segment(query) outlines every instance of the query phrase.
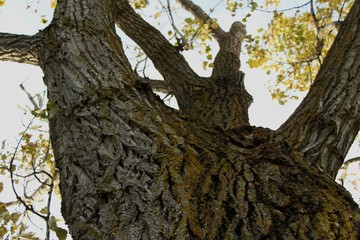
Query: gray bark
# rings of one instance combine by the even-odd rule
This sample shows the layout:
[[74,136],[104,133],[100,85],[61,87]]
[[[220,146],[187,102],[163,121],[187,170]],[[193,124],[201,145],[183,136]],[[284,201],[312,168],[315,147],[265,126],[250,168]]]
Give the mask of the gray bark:
[[[306,108],[301,107],[291,119],[276,132],[266,129],[248,126],[247,113],[249,98],[243,86],[243,74],[236,69],[224,77],[202,78],[192,74],[185,62],[160,35],[138,18],[128,6],[127,1],[97,0],[64,0],[58,2],[53,22],[41,35],[41,44],[36,46],[36,59],[43,71],[49,99],[57,105],[58,111],[50,120],[50,133],[57,166],[60,171],[60,186],[62,197],[62,212],[74,239],[358,239],[360,235],[360,211],[347,192],[325,173],[309,163],[313,162],[295,142],[296,135],[301,143],[312,144],[314,137],[309,133],[319,131],[330,132],[322,144],[313,144],[313,150],[323,151],[325,145],[333,146],[334,138],[345,145],[352,141],[352,135],[346,138],[337,132],[344,131],[351,134],[347,129],[355,120],[347,114],[353,113],[357,119],[358,109],[355,95],[359,76],[352,51],[358,49],[357,28],[349,27],[351,18],[359,16],[360,1],[355,1],[355,7],[323,67],[314,86],[307,99],[316,99],[305,104],[310,109],[322,101],[321,110],[313,118],[311,109],[304,115],[299,114]],[[114,28],[116,22],[121,25],[122,17],[149,31],[135,33],[130,25],[128,35],[135,40],[142,33],[155,49],[143,47],[154,63],[158,61],[168,64],[160,72],[164,75],[176,72],[157,51],[159,46],[163,46],[168,60],[180,62],[174,67],[188,79],[181,83],[178,75],[165,77],[167,83],[177,97],[187,93],[184,89],[190,89],[189,95],[193,98],[178,111],[167,107],[154,95],[149,85],[142,83],[131,69]],[[338,113],[340,127],[333,131],[333,124],[323,124],[315,119],[323,119],[333,112]],[[227,53],[240,54],[239,47],[231,48],[224,46],[217,56],[226,60]],[[332,78],[321,78],[323,72],[329,72]],[[189,78],[197,78],[193,85],[187,86]],[[348,85],[348,95],[340,92]],[[139,39],[138,45],[147,43],[144,39]],[[301,123],[306,127],[300,134]],[[335,169],[325,169],[329,173]]]

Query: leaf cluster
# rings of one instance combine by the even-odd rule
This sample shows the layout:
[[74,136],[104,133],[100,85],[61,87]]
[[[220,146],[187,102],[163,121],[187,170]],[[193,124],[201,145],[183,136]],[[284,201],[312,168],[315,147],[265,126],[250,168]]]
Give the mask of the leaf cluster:
[[[297,98],[298,93],[307,91],[313,82],[320,67],[334,39],[343,20],[351,7],[353,1],[345,0],[323,0],[315,2],[310,1],[300,9],[284,11],[273,10],[273,14],[272,19],[267,28],[258,30],[259,35],[247,37],[248,43],[246,47],[249,55],[249,59],[248,63],[251,68],[260,68],[266,71],[269,75],[273,73],[276,75],[274,82],[269,86],[273,99],[277,99],[282,104],[292,98]],[[273,5],[276,6],[280,1],[267,1],[266,7]]]

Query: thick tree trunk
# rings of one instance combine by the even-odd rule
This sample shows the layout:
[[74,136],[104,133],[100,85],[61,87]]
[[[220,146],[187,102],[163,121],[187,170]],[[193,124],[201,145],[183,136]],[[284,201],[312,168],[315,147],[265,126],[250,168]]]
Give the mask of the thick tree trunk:
[[[165,106],[153,93],[149,85],[141,83],[133,72],[123,52],[120,40],[115,34],[114,21],[118,21],[118,14],[114,17],[112,9],[127,2],[104,0],[64,0],[58,2],[53,22],[41,35],[41,47],[35,37],[34,44],[39,50],[35,56],[44,72],[50,100],[56,104],[58,111],[50,120],[50,132],[57,165],[61,172],[60,186],[62,197],[62,212],[74,239],[336,239],[360,239],[360,211],[347,191],[316,167],[311,165],[299,150],[286,142],[281,132],[274,133],[270,130],[248,126],[246,115],[242,115],[249,105],[249,97],[245,91],[235,92],[233,85],[243,89],[243,74],[235,70],[232,78],[209,78],[202,87],[213,86],[214,92],[202,93],[182,111],[176,111]],[[166,80],[173,91],[176,87],[176,78]],[[219,95],[223,98],[209,104],[206,99],[216,99]],[[229,122],[221,123],[227,110]],[[198,111],[200,120],[194,119]],[[158,61],[165,60],[160,55]],[[241,109],[231,109],[238,105]],[[227,87],[225,80],[231,83]]]

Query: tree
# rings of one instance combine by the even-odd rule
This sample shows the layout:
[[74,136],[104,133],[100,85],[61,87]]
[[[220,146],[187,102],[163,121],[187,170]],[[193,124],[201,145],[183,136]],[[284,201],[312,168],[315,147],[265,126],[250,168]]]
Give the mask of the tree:
[[[359,129],[358,87],[359,83],[360,1],[355,1],[320,69],[306,97],[291,117],[276,131],[250,126],[247,111],[252,99],[244,87],[244,73],[239,70],[241,45],[245,35],[245,26],[240,22],[234,22],[227,33],[198,6],[188,0],[178,0],[181,6],[207,25],[220,47],[213,64],[213,71],[211,77],[201,77],[194,72],[181,54],[181,42],[175,47],[157,30],[141,18],[126,0],[62,0],[57,3],[53,20],[47,28],[33,36],[0,33],[0,59],[37,65],[43,70],[52,114],[49,118],[51,140],[57,167],[60,173],[60,187],[62,198],[62,213],[74,239],[282,239],[358,239],[360,235],[360,211],[347,191],[333,180],[344,160],[346,154]],[[164,78],[164,82],[141,79],[132,69],[124,53],[121,41],[115,31],[115,23],[140,46]],[[160,88],[175,94],[180,110],[170,109],[152,92]]]

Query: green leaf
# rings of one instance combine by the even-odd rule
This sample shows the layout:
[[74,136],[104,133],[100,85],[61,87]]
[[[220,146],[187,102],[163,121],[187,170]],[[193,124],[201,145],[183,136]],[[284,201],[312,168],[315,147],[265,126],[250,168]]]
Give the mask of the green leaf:
[[203,69],[207,70],[206,69],[208,65],[208,62],[206,61],[204,61],[203,64]]
[[56,235],[57,236],[59,240],[65,240],[67,236],[67,230],[64,229],[59,227],[56,227],[54,231],[55,231]]
[[190,18],[185,18],[184,22],[185,20],[185,22],[190,24],[192,21],[192,19]]
[[48,117],[50,119],[54,117],[58,110],[58,107],[56,103],[52,101],[48,101],[47,105]]
[[46,24],[48,21],[43,15],[41,18],[41,23]]
[[48,207],[45,207],[41,209],[40,212],[40,213],[44,214],[44,215],[48,213],[47,208]]

